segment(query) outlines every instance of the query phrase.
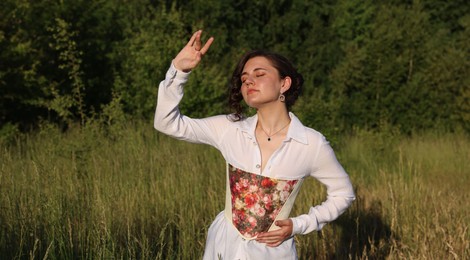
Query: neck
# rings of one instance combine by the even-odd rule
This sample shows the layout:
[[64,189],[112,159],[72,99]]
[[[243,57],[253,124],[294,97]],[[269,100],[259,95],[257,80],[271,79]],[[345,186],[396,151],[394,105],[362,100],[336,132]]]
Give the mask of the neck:
[[283,127],[290,122],[290,118],[286,106],[281,106],[283,107],[279,107],[272,109],[258,109],[257,112],[258,118],[258,122],[268,134],[272,133],[278,130]]

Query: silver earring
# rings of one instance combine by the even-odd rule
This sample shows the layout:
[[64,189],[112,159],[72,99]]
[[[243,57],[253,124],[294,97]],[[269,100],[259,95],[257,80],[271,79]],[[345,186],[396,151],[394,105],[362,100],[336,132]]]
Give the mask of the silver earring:
[[279,99],[281,102],[285,102],[285,96],[282,92],[279,97]]

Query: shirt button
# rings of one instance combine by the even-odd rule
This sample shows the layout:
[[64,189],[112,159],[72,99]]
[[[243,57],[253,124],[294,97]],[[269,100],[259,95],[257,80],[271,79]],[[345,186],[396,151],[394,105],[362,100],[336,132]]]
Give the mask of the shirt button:
[[256,168],[260,168],[261,167],[258,163],[256,166]]

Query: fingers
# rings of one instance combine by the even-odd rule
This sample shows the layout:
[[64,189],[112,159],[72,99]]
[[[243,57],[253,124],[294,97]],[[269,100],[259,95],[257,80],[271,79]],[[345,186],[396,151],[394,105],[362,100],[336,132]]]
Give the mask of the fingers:
[[198,30],[192,35],[190,39],[186,45],[177,55],[174,59],[173,63],[177,69],[185,72],[189,72],[197,66],[201,60],[203,55],[206,53],[214,40],[213,36],[202,46],[201,38],[202,30]]
[[196,32],[196,38],[193,46],[196,51],[200,51],[201,49],[201,44],[202,46],[201,39],[202,30],[198,30],[200,31]]
[[282,220],[276,221],[276,225],[281,228],[280,229],[273,231],[268,232],[259,234],[256,240],[257,242],[264,243],[268,246],[275,247],[279,246],[283,241],[291,236],[292,230],[292,220],[288,219],[285,220]]
[[214,40],[213,36],[212,38],[211,36],[207,41],[204,46],[201,50],[202,51],[200,51],[202,55],[203,55],[207,52]]
[[[255,240],[260,243],[264,243],[268,246],[274,247],[279,245],[284,241],[284,237],[280,236],[282,235],[269,234],[270,235],[261,237],[259,235],[257,239]],[[266,234],[268,234],[269,233],[265,233]],[[272,232],[268,232],[270,233]]]
[[281,243],[282,245],[282,241],[278,242],[272,243],[266,243],[267,246],[272,247],[276,247],[280,245]]
[[206,52],[207,52],[214,40],[213,36],[212,38],[211,36],[204,45],[202,48],[202,44],[201,40],[202,30],[197,30],[192,36],[187,44],[188,47],[193,47],[195,51],[200,51],[203,56]]
[[282,231],[283,230],[277,230],[275,231],[268,232],[260,234],[259,234],[256,240],[259,242],[264,243],[273,243],[278,242],[284,240],[285,237]]
[[200,32],[201,34],[202,30],[199,30],[195,32],[190,39],[187,44],[188,47],[193,46],[196,40],[196,39],[198,36],[198,34],[200,38]]

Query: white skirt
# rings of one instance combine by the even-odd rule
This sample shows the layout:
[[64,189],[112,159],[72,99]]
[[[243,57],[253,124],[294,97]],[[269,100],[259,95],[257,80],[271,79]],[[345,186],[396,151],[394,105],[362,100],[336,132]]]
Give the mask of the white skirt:
[[217,260],[221,259],[226,260],[236,260],[234,259],[246,260],[251,259],[256,260],[260,260],[264,259],[268,260],[281,259],[285,260],[297,259],[297,255],[293,237],[286,240],[280,245],[277,247],[270,247],[263,243],[259,243],[255,240],[247,240],[241,237],[239,233],[233,225],[228,222],[223,211],[217,215],[217,216],[209,228],[205,248],[203,260]]

